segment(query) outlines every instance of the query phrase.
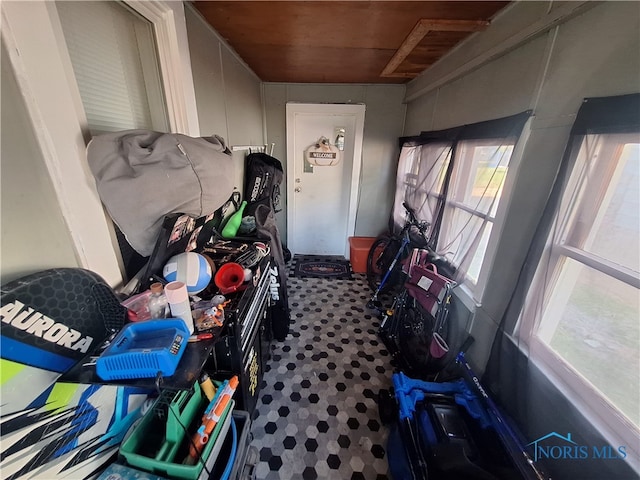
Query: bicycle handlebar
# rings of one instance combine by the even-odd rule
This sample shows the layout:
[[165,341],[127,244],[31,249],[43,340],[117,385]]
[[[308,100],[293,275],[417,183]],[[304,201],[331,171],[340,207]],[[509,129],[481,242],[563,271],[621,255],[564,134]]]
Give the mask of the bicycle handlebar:
[[403,206],[407,212],[409,216],[409,224],[416,226],[423,235],[431,224],[428,222],[419,222],[415,214],[414,209],[409,206],[406,202],[403,202]]
[[403,206],[407,212],[409,216],[411,223],[418,223],[415,215],[415,211],[405,202],[403,202]]

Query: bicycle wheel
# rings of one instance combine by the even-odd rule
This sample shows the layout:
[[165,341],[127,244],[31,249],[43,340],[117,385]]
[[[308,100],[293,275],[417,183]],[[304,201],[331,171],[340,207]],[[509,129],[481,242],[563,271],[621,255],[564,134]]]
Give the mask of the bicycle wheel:
[[386,270],[382,264],[382,258],[383,254],[388,247],[391,239],[387,236],[380,236],[373,243],[368,253],[366,267],[366,273],[367,281],[371,289],[376,291],[383,277]]
[[[399,331],[399,361],[407,373],[412,377],[431,381],[448,363],[453,353],[451,350],[444,355],[437,358],[433,356],[432,346],[434,329],[436,319],[429,313],[416,301],[410,298],[405,309],[397,320],[400,324]],[[448,347],[450,343],[450,327],[446,321],[438,332]]]
[[[370,249],[367,257],[366,274],[368,283],[372,290],[376,291],[390,266],[401,245],[399,241],[386,235],[377,238]],[[386,283],[380,291],[382,293],[391,291],[396,287],[399,282],[399,278],[398,273],[401,272],[401,263],[397,262],[394,268]]]

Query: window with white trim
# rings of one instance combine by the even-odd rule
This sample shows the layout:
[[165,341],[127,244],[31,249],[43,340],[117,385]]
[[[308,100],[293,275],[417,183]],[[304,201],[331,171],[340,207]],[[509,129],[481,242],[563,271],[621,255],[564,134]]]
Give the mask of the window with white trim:
[[640,133],[620,134],[591,134],[583,136],[571,175],[568,181],[540,264],[518,328],[520,338],[528,343],[532,358],[542,361],[600,415],[617,424],[618,431],[626,427],[638,434],[640,421]]
[[143,129],[161,131],[168,131],[168,122],[153,24],[123,3],[103,1],[81,2],[55,2],[91,135],[130,129]]
[[514,171],[511,161],[517,144],[531,115],[531,110],[512,116],[438,131],[422,132],[419,136],[402,138],[396,185],[393,216],[394,225],[397,230],[404,224],[404,202],[414,209],[419,220],[430,222],[429,247],[445,258],[455,269],[454,281],[466,285],[476,301],[480,301],[495,249],[489,247],[497,242],[497,234],[494,226],[500,224],[506,208],[499,208],[507,183],[507,176]]
[[462,141],[457,144],[450,188],[445,208],[443,221],[438,242],[438,252],[443,255],[456,267],[467,263],[465,281],[470,287],[477,284],[480,272],[496,217],[516,139],[505,139],[472,140]]

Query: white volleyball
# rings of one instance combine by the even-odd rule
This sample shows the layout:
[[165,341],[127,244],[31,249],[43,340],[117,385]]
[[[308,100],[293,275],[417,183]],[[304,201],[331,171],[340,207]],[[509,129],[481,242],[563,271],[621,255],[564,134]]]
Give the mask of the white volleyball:
[[165,265],[163,269],[163,276],[167,282],[178,281],[182,282],[186,284],[187,290],[190,295],[197,294],[206,288],[212,279],[212,272],[211,267],[203,255],[193,252],[187,252],[173,256]]

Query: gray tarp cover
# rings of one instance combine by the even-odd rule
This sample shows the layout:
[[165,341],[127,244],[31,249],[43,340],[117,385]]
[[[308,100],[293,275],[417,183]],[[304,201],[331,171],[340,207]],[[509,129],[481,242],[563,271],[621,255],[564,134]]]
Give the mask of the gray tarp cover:
[[100,198],[113,220],[124,234],[131,246],[141,255],[147,256],[151,254],[159,233],[164,216],[171,213],[182,213],[197,217],[212,213],[228,200],[233,191],[234,169],[231,154],[222,138],[217,136],[197,138],[182,135],[140,130],[130,130],[96,136],[92,139],[87,148],[88,164],[95,178]]

